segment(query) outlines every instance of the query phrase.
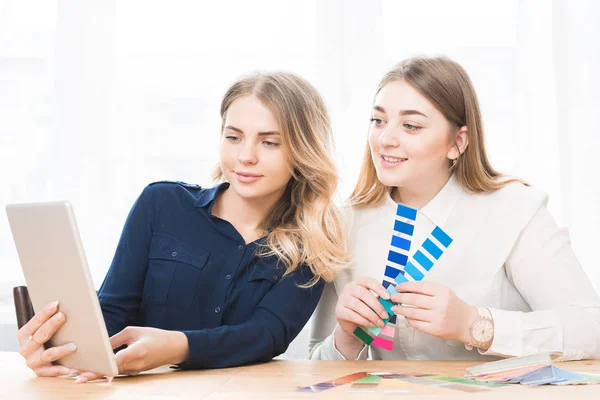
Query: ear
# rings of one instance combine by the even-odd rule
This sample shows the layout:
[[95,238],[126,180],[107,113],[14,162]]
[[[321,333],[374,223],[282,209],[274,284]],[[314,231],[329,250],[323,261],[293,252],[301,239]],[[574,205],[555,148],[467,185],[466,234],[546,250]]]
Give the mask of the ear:
[[447,155],[448,159],[453,160],[459,158],[463,154],[466,149],[468,145],[468,130],[466,126],[464,126],[456,133],[454,143],[449,150]]

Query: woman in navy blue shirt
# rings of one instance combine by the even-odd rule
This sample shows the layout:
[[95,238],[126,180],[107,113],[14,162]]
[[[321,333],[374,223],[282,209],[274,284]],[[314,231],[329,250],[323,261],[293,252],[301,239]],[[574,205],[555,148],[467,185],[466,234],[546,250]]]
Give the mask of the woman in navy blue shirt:
[[[342,236],[339,212],[331,202],[338,182],[332,155],[332,137],[326,108],[317,91],[306,81],[290,73],[251,74],[239,80],[227,91],[221,105],[221,131],[220,164],[215,176],[220,185],[208,188],[177,182],[157,182],[146,187],[130,211],[111,266],[99,291],[99,299],[113,349],[128,345],[115,354],[120,374],[135,374],[164,364],[175,364],[182,368],[219,368],[269,360],[283,352],[309,319],[319,300],[325,281],[331,281],[336,270],[348,261]],[[21,353],[38,376],[57,376],[75,372],[53,362],[75,351],[74,343],[47,349],[42,346],[65,321],[66,316],[51,303],[19,331]],[[92,372],[80,372],[78,383],[97,378]]]

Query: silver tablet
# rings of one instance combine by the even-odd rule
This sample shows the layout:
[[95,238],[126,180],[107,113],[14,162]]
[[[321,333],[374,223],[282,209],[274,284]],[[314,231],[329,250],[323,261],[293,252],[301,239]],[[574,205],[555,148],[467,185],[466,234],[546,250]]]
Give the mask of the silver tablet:
[[55,334],[49,342],[50,346],[60,345],[71,342],[77,345],[77,352],[60,359],[58,363],[70,368],[116,377],[118,370],[97,296],[89,270],[71,205],[67,201],[57,202],[18,204],[10,204],[5,207],[28,289],[34,309],[39,310],[52,301],[59,300],[59,310],[66,315],[66,322]]

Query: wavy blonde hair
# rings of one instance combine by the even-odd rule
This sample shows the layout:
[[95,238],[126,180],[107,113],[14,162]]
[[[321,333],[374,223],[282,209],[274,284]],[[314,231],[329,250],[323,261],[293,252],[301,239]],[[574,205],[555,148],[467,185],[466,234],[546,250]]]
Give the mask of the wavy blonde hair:
[[[432,103],[456,129],[452,136],[463,126],[467,126],[468,146],[460,156],[453,172],[462,188],[471,193],[493,192],[512,182],[524,182],[518,179],[505,176],[494,169],[489,162],[484,144],[484,132],[481,114],[476,92],[468,75],[462,66],[447,57],[414,57],[401,62],[384,76],[377,88],[375,96],[388,84],[395,81],[404,80]],[[379,204],[383,200],[390,188],[381,183],[378,179],[375,167],[373,163],[370,148],[367,141],[360,174],[356,185],[350,197],[350,203],[358,208]],[[455,136],[449,139],[455,143]]]
[[[256,73],[242,77],[229,88],[222,101],[220,111],[223,131],[227,110],[234,101],[242,96],[253,95],[271,111],[279,125],[283,146],[292,176],[283,195],[262,221],[260,227],[267,233],[267,243],[259,253],[260,257],[276,255],[286,266],[286,274],[293,272],[302,264],[308,265],[315,276],[305,287],[312,286],[322,279],[328,282],[333,280],[337,271],[347,266],[349,258],[343,234],[341,213],[333,202],[338,183],[338,176],[332,155],[334,144],[329,118],[324,102],[317,90],[305,80],[291,73],[276,72],[272,73]],[[218,166],[213,177],[217,182],[224,181],[224,174]]]

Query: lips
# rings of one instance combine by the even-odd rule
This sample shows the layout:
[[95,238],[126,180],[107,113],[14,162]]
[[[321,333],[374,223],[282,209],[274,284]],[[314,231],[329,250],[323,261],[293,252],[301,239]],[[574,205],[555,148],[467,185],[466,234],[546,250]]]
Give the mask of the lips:
[[245,177],[261,177],[261,175],[257,174],[243,172],[235,171],[236,174]]
[[258,181],[263,176],[261,175],[245,172],[240,172],[234,171],[235,175],[238,181],[242,183],[252,183]]
[[380,154],[382,160],[386,162],[386,163],[395,164],[403,162],[408,160],[408,158],[397,157],[386,155],[384,155]]

